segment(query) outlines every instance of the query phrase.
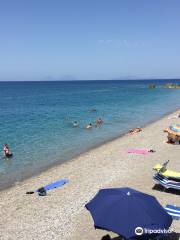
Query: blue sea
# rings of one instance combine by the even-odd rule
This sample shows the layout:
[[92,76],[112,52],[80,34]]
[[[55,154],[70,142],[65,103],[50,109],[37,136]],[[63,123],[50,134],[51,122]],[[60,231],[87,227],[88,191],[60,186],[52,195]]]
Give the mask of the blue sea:
[[[79,154],[104,142],[119,136],[127,131],[131,128],[144,125],[161,117],[166,114],[175,110],[179,107],[180,99],[180,89],[165,89],[160,87],[160,85],[170,81],[157,80],[147,81],[119,81],[72,81],[62,82],[58,81],[52,82],[0,82],[0,146],[7,142],[13,153],[13,158],[9,159],[4,159],[2,153],[0,160],[0,189],[7,187],[14,183],[45,169],[55,164],[64,162]],[[94,123],[97,117],[102,117],[104,122],[101,126],[90,130],[83,129],[87,123]],[[71,124],[75,121],[80,122],[80,128],[73,128]],[[157,84],[157,88],[149,90],[148,85],[154,82]],[[96,112],[91,110],[96,108]],[[180,82],[176,80],[176,83]]]

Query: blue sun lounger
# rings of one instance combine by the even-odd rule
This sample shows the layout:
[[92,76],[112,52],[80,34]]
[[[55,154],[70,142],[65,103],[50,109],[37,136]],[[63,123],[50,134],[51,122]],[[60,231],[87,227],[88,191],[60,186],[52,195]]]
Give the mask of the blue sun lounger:
[[169,215],[171,215],[173,219],[178,220],[180,219],[180,207],[179,207],[172,205],[166,205],[165,209]]
[[170,189],[180,190],[180,181],[178,181],[170,180],[164,177],[159,174],[156,174],[153,178],[154,181],[158,184],[162,185],[163,187],[167,189],[172,188]]

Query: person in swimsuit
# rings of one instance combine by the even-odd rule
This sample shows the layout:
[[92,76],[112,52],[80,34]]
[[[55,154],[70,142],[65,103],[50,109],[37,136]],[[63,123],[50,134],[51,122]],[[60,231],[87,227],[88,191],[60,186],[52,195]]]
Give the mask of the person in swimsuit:
[[12,156],[12,152],[11,154],[8,144],[4,144],[3,149],[4,156],[7,157]]
[[137,133],[142,131],[142,129],[138,127],[138,128],[131,129],[130,128],[129,133],[134,134],[132,133]]
[[99,119],[96,119],[96,126],[97,126],[103,123],[103,120],[101,118],[97,118]]

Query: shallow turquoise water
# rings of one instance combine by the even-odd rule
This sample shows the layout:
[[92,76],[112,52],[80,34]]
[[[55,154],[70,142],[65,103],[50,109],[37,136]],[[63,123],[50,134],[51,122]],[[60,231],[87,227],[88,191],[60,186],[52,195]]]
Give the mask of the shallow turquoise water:
[[[80,153],[103,142],[118,136],[126,131],[130,128],[143,125],[160,117],[168,112],[173,111],[179,107],[180,97],[180,90],[176,89],[164,89],[159,87],[152,90],[148,88],[148,84],[154,81],[91,81],[81,81],[77,82],[1,82],[0,85],[0,144],[8,143],[13,152],[14,157],[8,160],[2,158],[0,161],[0,188],[23,178],[31,175],[51,165],[71,158],[75,155]],[[85,125],[90,122],[94,123],[97,117],[101,117],[105,123],[99,128],[95,128],[89,131],[84,129]],[[77,120],[80,124],[80,128],[72,128],[72,122]],[[90,112],[93,108],[97,109],[97,112]],[[164,81],[157,81],[159,86]]]

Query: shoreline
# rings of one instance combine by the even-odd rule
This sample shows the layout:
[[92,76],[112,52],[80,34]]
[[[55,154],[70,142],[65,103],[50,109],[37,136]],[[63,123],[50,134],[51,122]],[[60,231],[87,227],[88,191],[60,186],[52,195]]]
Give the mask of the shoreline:
[[[92,147],[90,147],[79,153],[75,154],[70,158],[68,158],[68,157],[60,161],[58,159],[58,161],[47,166],[45,166],[40,169],[35,170],[34,174],[31,173],[24,176],[21,176],[21,180],[19,181],[14,181],[16,182],[9,181],[9,182],[2,185],[0,185],[0,192],[14,187],[18,184],[20,184],[27,180],[38,176],[39,175],[48,171],[59,166],[66,164],[69,162],[76,160],[76,158],[81,157],[82,155],[87,153],[100,147],[105,144],[110,143],[127,135],[128,135],[128,132],[126,131],[117,136],[111,138],[107,140],[105,140],[98,144]],[[138,127],[145,128],[150,125],[163,118],[172,114],[176,114],[179,108],[176,109],[172,111],[169,111],[161,116],[162,117],[158,117],[152,121],[151,120],[141,126],[135,126]]]
[[[167,118],[179,112],[177,111],[158,120],[144,127],[142,132],[131,135],[127,134],[110,142],[108,142],[77,157],[72,160],[59,165],[17,184],[16,186],[6,189],[0,192],[0,234],[3,240],[15,240],[19,239],[24,240],[38,239],[59,240],[77,240],[81,239],[92,240],[99,240],[108,232],[101,230],[94,230],[92,218],[84,206],[97,192],[101,188],[127,186],[155,196],[162,205],[170,204],[179,205],[179,195],[153,190],[154,183],[152,179],[153,173],[152,168],[157,163],[162,163],[166,160],[171,159],[168,168],[174,170],[178,171],[180,150],[180,146],[176,145],[166,144],[167,135],[162,130],[169,124],[178,123],[179,119],[171,119]],[[69,179],[69,183],[60,188],[49,191],[46,197],[40,197],[36,194],[26,195],[26,191],[31,191],[61,178],[65,178]],[[127,149],[134,147],[147,148],[156,150],[156,152],[146,155],[127,154]],[[180,233],[180,225],[178,221],[174,221],[172,227],[177,233]],[[110,233],[111,237],[115,235]]]

